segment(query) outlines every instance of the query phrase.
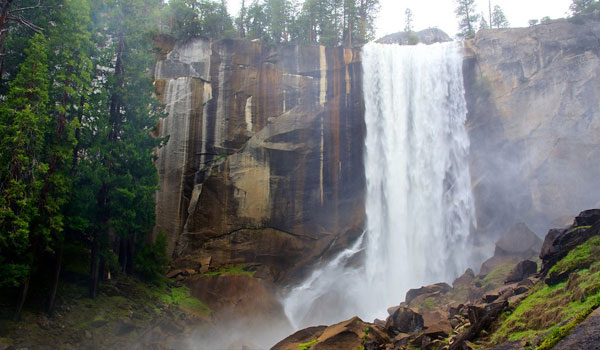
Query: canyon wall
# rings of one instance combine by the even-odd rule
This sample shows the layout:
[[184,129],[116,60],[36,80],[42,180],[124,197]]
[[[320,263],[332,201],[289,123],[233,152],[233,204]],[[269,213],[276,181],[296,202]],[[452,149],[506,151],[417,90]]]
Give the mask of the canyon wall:
[[155,71],[155,87],[160,100],[165,104],[168,115],[159,122],[157,135],[169,138],[165,146],[157,150],[160,189],[157,193],[157,229],[166,232],[174,268],[213,269],[232,264],[242,264],[264,279],[279,283],[302,273],[306,265],[344,246],[361,232],[363,225],[365,184],[363,162],[364,132],[360,50],[338,48],[285,46],[274,49],[254,42],[238,40],[207,41],[198,39],[180,45],[164,37],[156,39],[161,55]]
[[589,19],[581,18],[577,20],[558,20],[528,28],[483,30],[472,40],[465,43],[465,57],[464,72],[469,113],[468,124],[471,141],[471,168],[477,211],[479,233],[499,235],[514,223],[524,222],[540,235],[545,235],[551,225],[569,225],[567,218],[584,209],[599,206],[600,190],[598,179],[600,172],[600,102],[600,23]]

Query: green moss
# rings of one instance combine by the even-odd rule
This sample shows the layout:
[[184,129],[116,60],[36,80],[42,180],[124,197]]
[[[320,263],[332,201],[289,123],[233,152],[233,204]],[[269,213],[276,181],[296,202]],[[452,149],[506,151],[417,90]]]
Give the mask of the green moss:
[[593,237],[588,240],[571,251],[566,257],[561,260],[551,268],[548,274],[549,277],[563,275],[575,270],[589,267],[597,258],[600,254],[600,237]]
[[[555,270],[561,272],[570,271],[568,280],[549,287],[542,280],[532,289],[529,296],[522,300],[512,313],[503,315],[499,320],[499,326],[491,336],[491,341],[496,344],[507,341],[524,341],[533,342],[541,336],[548,334],[540,346],[541,349],[549,349],[566,335],[594,309],[600,304],[600,261],[600,254],[595,252],[596,247],[600,246],[600,238],[595,237],[576,248],[554,266]],[[555,326],[560,324],[564,326]]]
[[192,296],[191,295],[190,291],[187,287],[183,286],[178,288],[171,288],[170,291],[160,295],[160,300],[164,303],[168,305],[175,305],[179,307],[185,311],[191,313],[201,316],[207,316],[211,314],[212,310],[205,304],[200,300]]
[[428,311],[434,310],[438,305],[435,298],[431,297],[427,297],[423,302],[422,307],[423,310]]
[[222,267],[217,270],[207,272],[202,275],[208,276],[223,275],[247,275],[253,278],[255,271],[250,271],[245,264],[238,264]]
[[298,350],[308,350],[319,341],[316,339],[312,339],[312,340],[306,343],[299,344],[298,346]]

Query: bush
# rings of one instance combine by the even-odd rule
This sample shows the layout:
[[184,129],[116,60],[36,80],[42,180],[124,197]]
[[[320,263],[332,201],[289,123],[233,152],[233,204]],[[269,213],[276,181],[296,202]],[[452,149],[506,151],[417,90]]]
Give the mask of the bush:
[[144,244],[138,252],[135,257],[134,265],[136,273],[142,278],[152,283],[159,285],[163,283],[165,279],[164,275],[166,272],[168,264],[167,251],[167,237],[163,232],[159,232],[155,242],[149,245]]

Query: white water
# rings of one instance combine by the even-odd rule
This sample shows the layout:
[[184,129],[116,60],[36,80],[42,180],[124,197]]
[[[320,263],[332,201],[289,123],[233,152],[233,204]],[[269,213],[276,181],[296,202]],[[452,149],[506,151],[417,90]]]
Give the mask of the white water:
[[[467,239],[470,228],[474,223],[474,211],[468,162],[469,141],[465,126],[467,112],[463,86],[461,49],[457,42],[431,45],[406,46],[371,44],[365,46],[362,53],[366,127],[365,156],[365,172],[367,184],[366,214],[367,222],[366,232],[357,242],[292,290],[284,300],[286,314],[297,329],[312,325],[335,323],[355,315],[371,322],[375,317],[386,318],[386,308],[401,303],[408,289],[442,281],[450,282],[467,268]],[[365,255],[363,266],[348,266],[351,258],[360,251]]]

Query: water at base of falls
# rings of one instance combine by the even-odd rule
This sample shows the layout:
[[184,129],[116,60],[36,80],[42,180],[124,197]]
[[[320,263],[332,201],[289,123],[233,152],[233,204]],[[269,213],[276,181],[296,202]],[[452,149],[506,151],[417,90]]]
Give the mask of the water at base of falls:
[[[364,47],[362,53],[365,118],[367,133],[365,143],[365,172],[367,184],[366,214],[367,218],[366,231],[356,243],[291,290],[283,302],[287,316],[296,328],[339,322],[356,315],[367,321],[386,317],[386,308],[400,304],[408,289],[442,281],[450,281],[468,268],[467,241],[470,228],[474,223],[474,209],[468,163],[469,141],[465,126],[467,112],[463,84],[461,46],[455,42],[442,44],[409,46],[369,44]],[[364,256],[364,264],[358,267],[349,260],[361,251]]]

